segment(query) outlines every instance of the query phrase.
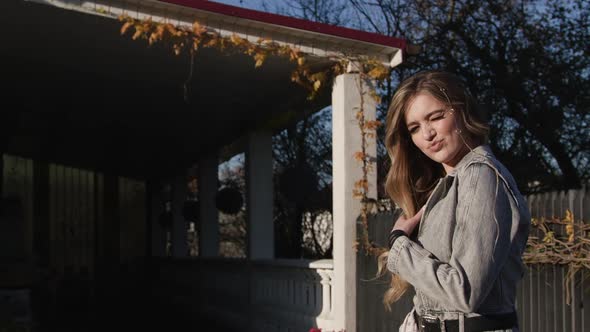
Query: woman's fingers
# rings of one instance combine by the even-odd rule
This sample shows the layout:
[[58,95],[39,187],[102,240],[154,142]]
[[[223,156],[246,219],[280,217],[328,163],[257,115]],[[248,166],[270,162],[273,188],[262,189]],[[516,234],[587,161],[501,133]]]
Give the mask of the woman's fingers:
[[395,224],[392,230],[394,230],[398,229],[402,230],[407,234],[411,234],[417,226],[419,223],[423,214],[425,209],[425,204],[413,217],[409,218],[407,218],[403,215],[400,216],[395,223]]
[[416,218],[408,218],[408,219],[400,217],[396,223],[393,229],[395,230],[398,229],[402,230],[407,234],[411,234],[414,229],[417,225]]
[[425,210],[426,206],[424,205],[417,213],[415,216],[419,221]]

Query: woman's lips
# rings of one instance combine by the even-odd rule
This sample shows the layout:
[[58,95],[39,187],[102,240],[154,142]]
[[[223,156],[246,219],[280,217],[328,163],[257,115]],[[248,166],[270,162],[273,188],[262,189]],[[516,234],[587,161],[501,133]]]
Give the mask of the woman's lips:
[[442,144],[443,140],[440,140],[435,142],[430,145],[429,145],[428,149],[434,152],[438,152],[442,147]]

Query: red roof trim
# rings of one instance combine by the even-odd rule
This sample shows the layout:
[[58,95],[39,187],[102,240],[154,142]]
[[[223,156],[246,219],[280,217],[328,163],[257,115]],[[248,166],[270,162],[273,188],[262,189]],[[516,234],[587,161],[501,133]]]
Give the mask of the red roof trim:
[[158,0],[162,2],[173,4],[239,18],[251,20],[318,33],[372,43],[405,50],[406,46],[406,40],[358,30],[341,27],[299,19],[281,15],[263,12],[209,1],[197,0]]

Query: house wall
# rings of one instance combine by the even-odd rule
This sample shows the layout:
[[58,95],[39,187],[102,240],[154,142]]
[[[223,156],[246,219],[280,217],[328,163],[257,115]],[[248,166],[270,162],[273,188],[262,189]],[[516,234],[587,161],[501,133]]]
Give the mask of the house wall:
[[47,296],[43,301],[49,301],[47,308],[65,306],[66,310],[88,305],[91,297],[97,290],[97,285],[110,286],[122,269],[146,258],[147,249],[146,200],[146,190],[144,181],[108,175],[88,170],[56,164],[40,162],[16,156],[3,155],[3,202],[19,202],[15,214],[21,217],[0,224],[1,241],[0,250],[0,265],[4,266],[15,261],[21,262],[18,268],[10,267],[7,271],[18,271],[0,279],[0,288],[15,287],[14,282],[19,281],[19,287],[31,288],[40,287]]

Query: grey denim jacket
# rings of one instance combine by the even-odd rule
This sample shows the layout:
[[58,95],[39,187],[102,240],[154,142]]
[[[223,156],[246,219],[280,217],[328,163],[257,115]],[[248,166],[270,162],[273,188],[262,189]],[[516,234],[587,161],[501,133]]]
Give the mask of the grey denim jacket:
[[521,259],[528,237],[531,217],[526,202],[518,190],[515,181],[508,171],[494,156],[488,146],[482,145],[469,152],[458,164],[453,172],[441,179],[429,198],[419,226],[417,241],[404,236],[397,239],[390,250],[387,265],[389,270],[399,275],[413,285],[416,291],[414,302],[415,308],[419,314],[436,316],[442,319],[460,319],[485,314],[514,312],[517,282],[522,278],[525,268]]

